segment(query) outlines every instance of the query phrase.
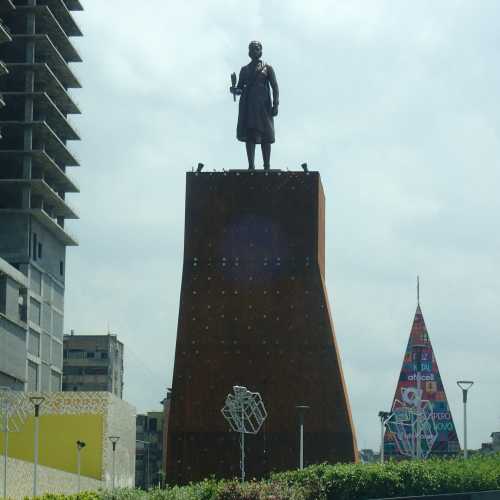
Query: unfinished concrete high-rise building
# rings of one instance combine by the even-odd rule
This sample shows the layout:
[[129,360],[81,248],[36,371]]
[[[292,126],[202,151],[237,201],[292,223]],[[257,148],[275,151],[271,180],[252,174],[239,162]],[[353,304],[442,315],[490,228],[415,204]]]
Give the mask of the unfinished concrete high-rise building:
[[[70,11],[83,10],[79,0],[0,0],[0,40],[8,42],[0,44],[0,91],[3,97],[0,112],[0,127],[2,134],[0,141],[0,257],[26,277],[27,288],[26,299],[21,305],[24,309],[25,327],[14,333],[5,328],[5,335],[12,335],[12,342],[7,342],[9,359],[18,359],[24,365],[16,373],[23,373],[23,380],[17,380],[10,385],[32,391],[56,391],[61,389],[62,375],[63,327],[66,247],[78,244],[65,228],[65,219],[78,218],[66,199],[66,194],[79,191],[67,173],[67,167],[79,165],[67,146],[67,141],[80,139],[67,115],[80,113],[78,108],[68,93],[68,89],[81,86],[67,63],[82,61],[69,39],[72,36],[80,36],[81,32]],[[6,288],[12,280],[4,280]]]

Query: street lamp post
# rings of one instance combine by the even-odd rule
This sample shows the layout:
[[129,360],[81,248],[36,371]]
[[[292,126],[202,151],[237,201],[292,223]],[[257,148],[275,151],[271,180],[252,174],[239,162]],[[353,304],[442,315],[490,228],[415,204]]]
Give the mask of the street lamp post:
[[108,438],[112,444],[112,488],[114,491],[115,487],[115,483],[116,465],[116,445],[120,438],[119,436],[109,436],[109,438]]
[[459,380],[461,381],[457,381],[457,384],[462,391],[463,399],[463,408],[464,430],[464,459],[468,459],[467,438],[467,414],[466,410],[467,402],[467,395],[468,391],[474,383],[473,381]]
[[29,398],[34,407],[34,463],[33,486],[33,496],[36,497],[37,495],[37,474],[39,454],[39,417],[40,407],[45,400],[45,397],[38,395],[36,396],[32,396]]
[[382,411],[381,410],[378,414],[381,424],[381,433],[380,456],[380,463],[384,465],[384,437],[385,427],[386,425],[393,416],[394,414],[390,412]]
[[297,405],[296,408],[298,410],[299,420],[299,468],[302,469],[304,468],[304,421],[305,413],[310,407],[306,405]]
[[82,441],[77,440],[76,442],[77,450],[77,473],[78,477],[77,488],[77,492],[80,493],[81,485],[81,451],[86,445],[86,443]]

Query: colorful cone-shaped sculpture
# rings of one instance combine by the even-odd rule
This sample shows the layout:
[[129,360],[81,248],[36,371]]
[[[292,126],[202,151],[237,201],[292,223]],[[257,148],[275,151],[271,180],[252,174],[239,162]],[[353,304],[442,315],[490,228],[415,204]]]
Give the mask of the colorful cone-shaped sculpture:
[[391,410],[393,414],[387,425],[384,440],[384,451],[386,456],[397,458],[427,458],[431,456],[442,456],[458,454],[460,447],[455,427],[437,364],[420,306],[418,304]]

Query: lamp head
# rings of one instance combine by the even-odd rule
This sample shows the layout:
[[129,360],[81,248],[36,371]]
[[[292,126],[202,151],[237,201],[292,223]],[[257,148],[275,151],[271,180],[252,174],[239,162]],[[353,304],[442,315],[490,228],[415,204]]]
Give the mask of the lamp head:
[[199,162],[197,166],[197,171],[198,173],[201,172],[204,167],[204,164],[200,162]]
[[45,400],[46,399],[44,396],[40,395],[32,395],[34,396],[30,396],[29,398],[32,404],[36,407],[36,406],[40,406]]
[[77,440],[76,443],[78,450],[79,450],[83,449],[86,445],[86,443],[82,441]]
[[474,383],[473,381],[459,380],[461,381],[457,381],[457,385],[464,391],[468,391],[472,386]]
[[117,443],[120,439],[120,437],[118,436],[109,436],[108,438],[111,442],[112,443]]
[[304,171],[305,172],[307,173],[308,171],[308,166],[306,162],[305,162],[301,164],[301,167]]

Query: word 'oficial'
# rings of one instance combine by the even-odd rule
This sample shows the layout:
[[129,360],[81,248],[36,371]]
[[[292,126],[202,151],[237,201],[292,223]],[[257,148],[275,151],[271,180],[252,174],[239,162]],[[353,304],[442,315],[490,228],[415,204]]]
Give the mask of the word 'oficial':
[[[434,374],[430,373],[432,374],[424,375],[420,375],[419,377],[420,381],[434,381]],[[409,375],[407,379],[409,381],[413,381],[417,380],[417,375]]]

